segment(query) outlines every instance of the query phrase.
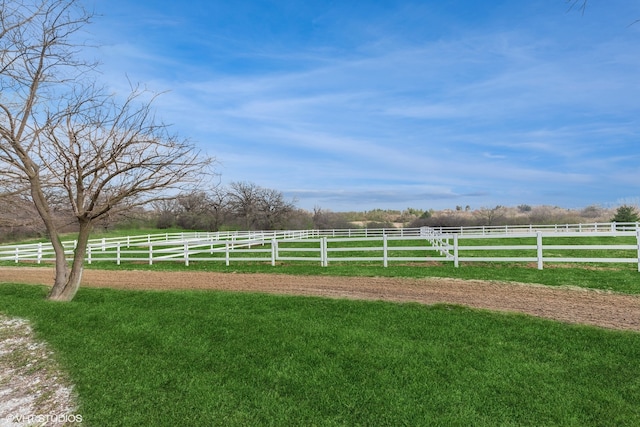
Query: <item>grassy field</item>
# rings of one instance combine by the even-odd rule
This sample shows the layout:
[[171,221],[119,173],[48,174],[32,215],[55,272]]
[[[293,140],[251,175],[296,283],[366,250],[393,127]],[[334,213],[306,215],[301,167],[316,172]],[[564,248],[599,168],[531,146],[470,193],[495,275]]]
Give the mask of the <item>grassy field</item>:
[[39,336],[51,345],[78,388],[85,426],[262,425],[388,425],[531,426],[640,425],[640,334],[565,324],[518,315],[493,313],[446,305],[432,306],[219,292],[140,292],[82,288],[73,303],[45,302],[46,288],[4,283],[0,287],[0,312],[31,319]]
[[[219,292],[140,292],[82,288],[73,302],[64,304],[45,301],[46,288],[4,283],[0,285],[0,312],[31,319],[39,336],[51,345],[78,389],[85,426],[180,425],[392,425],[529,426],[640,425],[640,334],[564,324],[520,315],[501,314],[446,305],[432,306]],[[323,268],[316,262],[281,262],[271,267],[268,252],[264,252],[265,262],[215,262],[192,259],[188,267],[180,262],[128,262],[120,265],[95,258],[88,268],[355,276],[434,277],[511,281],[559,286],[576,286],[640,295],[640,274],[634,264],[590,264],[546,265],[542,271],[524,263],[463,263],[455,269],[451,262],[412,263],[392,262],[385,269],[380,262],[334,262]],[[353,253],[370,257],[372,251],[359,251],[360,243],[352,242]],[[310,248],[311,242],[282,244],[291,248]],[[485,238],[464,245],[488,245]],[[514,244],[491,238],[491,244]],[[498,256],[516,256],[501,249]],[[569,244],[565,239],[552,244]]]

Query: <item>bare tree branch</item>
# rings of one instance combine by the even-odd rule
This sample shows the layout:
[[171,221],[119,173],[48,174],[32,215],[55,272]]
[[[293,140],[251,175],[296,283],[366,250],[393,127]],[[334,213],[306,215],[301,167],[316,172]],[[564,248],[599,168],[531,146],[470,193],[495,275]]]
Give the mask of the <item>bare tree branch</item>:
[[580,10],[581,14],[584,14],[587,7],[588,0],[565,0],[565,3],[569,4],[569,11],[576,9]]

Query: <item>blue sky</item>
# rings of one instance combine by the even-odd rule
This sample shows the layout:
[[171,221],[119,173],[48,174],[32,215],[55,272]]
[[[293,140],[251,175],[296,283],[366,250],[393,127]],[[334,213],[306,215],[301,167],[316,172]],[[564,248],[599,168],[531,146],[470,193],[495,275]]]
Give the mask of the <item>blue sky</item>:
[[103,82],[114,91],[125,93],[131,80],[155,92],[168,91],[156,102],[157,113],[177,132],[217,159],[221,182],[245,181],[281,191],[304,209],[318,207],[335,211],[386,209],[514,206],[522,204],[577,208],[595,204],[609,206],[640,201],[640,26],[640,0],[589,0],[586,12],[570,11],[564,0],[424,0],[420,1],[328,0],[235,1],[95,0],[86,4],[98,14],[87,30],[101,64]]

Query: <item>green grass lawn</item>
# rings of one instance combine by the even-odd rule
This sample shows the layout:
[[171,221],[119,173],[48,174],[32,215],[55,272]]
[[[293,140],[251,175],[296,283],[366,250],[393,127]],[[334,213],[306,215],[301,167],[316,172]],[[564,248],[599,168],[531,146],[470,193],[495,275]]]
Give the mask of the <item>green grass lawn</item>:
[[[640,334],[564,324],[520,315],[501,314],[446,305],[432,306],[219,292],[137,292],[82,288],[72,303],[55,303],[44,300],[46,288],[13,284],[0,284],[0,312],[31,319],[39,336],[51,345],[78,388],[85,425],[168,425],[514,425],[640,425]],[[92,268],[355,276],[432,277],[512,281],[558,286],[569,285],[640,295],[640,274],[634,264],[546,265],[542,271],[523,263],[463,263],[456,269],[451,262],[425,263],[390,262],[387,269],[378,262],[331,262],[328,268],[310,261],[269,263],[269,252],[264,252],[265,262],[212,262],[192,258],[189,267],[180,262],[126,262],[119,266],[95,253]],[[478,239],[476,245],[513,244],[511,240]],[[366,242],[348,242],[356,255]],[[308,248],[315,243],[303,242],[281,246]],[[512,256],[508,251],[494,251],[501,256]],[[566,239],[552,244],[571,244]]]
[[224,292],[154,292],[81,289],[73,303],[55,303],[44,300],[45,287],[0,284],[0,312],[31,319],[39,336],[51,345],[78,388],[85,426],[263,425],[382,425],[531,426],[640,425],[640,334],[564,324],[521,315],[501,314],[446,305],[432,306]]

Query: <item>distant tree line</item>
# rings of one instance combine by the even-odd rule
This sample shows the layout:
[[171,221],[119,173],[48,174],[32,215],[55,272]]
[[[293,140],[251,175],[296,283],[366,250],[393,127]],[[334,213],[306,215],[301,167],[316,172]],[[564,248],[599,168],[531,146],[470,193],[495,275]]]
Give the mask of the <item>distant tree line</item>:
[[492,207],[483,207],[474,210],[466,209],[462,211],[461,209],[436,211],[430,210],[426,211],[418,218],[410,222],[409,227],[429,226],[434,227],[489,226],[509,225],[546,224],[573,224],[595,222],[633,222],[638,221],[637,212],[634,207],[625,205],[619,207],[614,215],[612,210],[595,205],[588,206],[582,209],[569,209],[552,206],[533,206],[523,204],[516,207],[507,207],[499,205]]
[[[640,220],[637,208],[631,205],[623,205],[615,209],[593,205],[580,209],[569,209],[552,206],[533,206],[522,204],[515,207],[496,206],[473,209],[467,207],[441,210],[408,208],[402,211],[379,209],[365,211],[336,212],[318,207],[310,211],[296,207],[295,200],[287,200],[282,192],[247,182],[233,182],[227,186],[220,186],[207,190],[181,192],[172,198],[158,201],[149,206],[123,212],[115,211],[103,216],[96,224],[96,229],[107,231],[114,228],[154,228],[163,229],[174,228],[203,231],[299,229],[332,229],[414,227],[486,226],[540,224],[564,224],[602,222],[635,222]],[[37,217],[32,201],[16,195],[5,199],[0,206],[0,242],[14,241],[29,237],[46,237],[46,231]],[[55,220],[60,230],[69,232],[76,231],[73,215],[61,197],[59,203],[52,204]],[[50,200],[57,199],[53,193]]]
[[184,192],[169,200],[164,200],[153,204],[153,225],[161,229],[177,227],[188,230],[215,231],[238,230],[310,229],[342,229],[366,227],[371,228],[393,228],[399,222],[405,225],[417,217],[414,210],[401,211],[377,209],[363,212],[335,212],[315,206],[312,211],[297,208],[294,200],[287,200],[281,191],[263,187],[251,182],[233,182],[226,186],[220,186],[206,191]]
[[310,225],[309,221],[300,223],[300,212],[295,206],[295,200],[286,200],[282,192],[273,189],[265,188],[253,183],[245,182],[233,182],[227,187],[217,187],[209,191],[195,191],[178,194],[174,199],[160,201],[154,204],[153,208],[156,219],[156,226],[161,229],[177,227],[189,230],[214,231],[235,229],[244,230],[269,230],[289,228],[293,225],[302,226]]

